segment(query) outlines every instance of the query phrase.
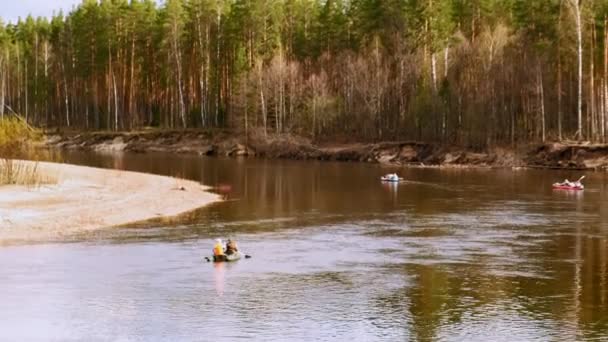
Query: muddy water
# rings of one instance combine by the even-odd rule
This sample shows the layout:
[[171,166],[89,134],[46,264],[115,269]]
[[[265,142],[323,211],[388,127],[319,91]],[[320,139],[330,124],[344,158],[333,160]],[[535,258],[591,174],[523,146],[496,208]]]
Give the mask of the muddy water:
[[[133,155],[76,154],[63,155],[65,162],[157,173],[199,180],[225,195],[225,201],[173,220],[141,223],[48,243],[0,248],[0,340],[163,340],[360,341],[410,340],[415,341],[541,341],[608,340],[608,177],[602,173],[587,173],[585,193],[550,190],[550,182],[562,178],[578,179],[579,174],[550,171],[444,170],[396,169],[364,164],[221,159],[155,154]],[[213,237],[237,237],[242,249],[254,257],[231,264],[212,264],[202,261],[210,250]],[[408,181],[391,185],[378,182],[379,175],[397,171]]]

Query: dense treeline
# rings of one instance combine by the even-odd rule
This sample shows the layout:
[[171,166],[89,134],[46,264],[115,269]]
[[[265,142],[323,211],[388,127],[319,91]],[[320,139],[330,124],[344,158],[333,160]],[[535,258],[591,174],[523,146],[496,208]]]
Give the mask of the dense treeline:
[[359,140],[414,139],[480,146],[568,138],[604,141],[608,134],[608,0],[166,0],[161,6],[152,0],[86,0],[66,16],[60,13],[51,19],[29,17],[14,24],[0,24],[0,116],[12,108],[36,125],[94,130],[128,130],[146,126],[171,127],[229,127],[244,131],[255,127],[265,132],[288,132],[318,137],[346,137]]

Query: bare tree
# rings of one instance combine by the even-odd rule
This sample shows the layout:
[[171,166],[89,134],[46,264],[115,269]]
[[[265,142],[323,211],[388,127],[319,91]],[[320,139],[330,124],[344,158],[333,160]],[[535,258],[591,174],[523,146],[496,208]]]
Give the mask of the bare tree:
[[0,56],[0,117],[1,119],[4,115],[5,99],[5,85],[6,73],[6,69],[4,61],[4,57],[1,53]]
[[581,139],[583,138],[582,123],[582,103],[583,74],[583,60],[582,37],[582,27],[581,10],[582,0],[566,0],[570,6],[574,16],[576,32],[577,42],[578,73],[577,78],[578,78],[577,89],[577,131],[575,136]]
[[264,93],[263,67],[263,63],[260,59],[257,62],[258,85],[260,98],[260,103],[262,112],[263,128],[264,136],[267,137],[267,111],[265,98]]
[[312,122],[311,133],[313,137],[316,137],[326,125],[326,122],[329,118],[331,114],[331,108],[333,101],[330,92],[328,81],[328,75],[323,71],[318,74],[311,75],[308,81],[308,87],[310,90],[310,98],[309,109],[312,116]]

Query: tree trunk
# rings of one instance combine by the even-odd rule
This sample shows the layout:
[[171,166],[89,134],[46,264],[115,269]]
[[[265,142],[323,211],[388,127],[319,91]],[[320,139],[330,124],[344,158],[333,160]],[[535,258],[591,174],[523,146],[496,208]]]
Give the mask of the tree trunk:
[[177,75],[178,100],[179,112],[182,123],[183,128],[186,128],[185,105],[184,101],[183,88],[182,74],[181,53],[178,40],[178,31],[175,23],[173,24],[172,41],[173,49],[174,49],[173,53],[176,63],[177,71],[176,69]]
[[205,69],[204,65],[201,65],[200,70],[199,78],[200,96],[200,109],[201,127],[205,127],[206,120],[205,115],[205,83],[204,79]]
[[279,69],[279,108],[277,122],[278,120],[277,129],[280,133],[283,127],[284,105],[284,56],[283,47],[281,43],[279,47],[280,48],[279,55],[280,60]]
[[114,99],[114,113],[115,111],[114,120],[115,118],[114,127],[114,131],[118,131],[118,121],[119,123],[118,115],[119,117],[118,102],[117,90],[115,74],[113,72],[112,74],[113,93]]
[[34,93],[34,122],[36,122],[38,115],[38,68],[39,64],[38,59],[39,44],[39,40],[38,33],[35,33],[35,51],[34,55],[35,59],[35,77],[34,84],[35,82]]
[[588,121],[591,127],[589,138],[592,140],[596,138],[597,134],[597,129],[595,92],[594,65],[595,26],[592,23],[591,34],[590,53],[589,80],[590,84],[589,85],[589,102]]
[[196,14],[197,32],[199,51],[200,56],[198,57],[201,59],[198,78],[199,84],[199,94],[200,98],[199,101],[200,109],[201,127],[204,127],[204,83],[203,79],[204,75],[204,62],[203,64],[204,48],[202,38],[201,20],[199,11],[197,8]]
[[557,55],[558,53],[557,59],[558,57],[557,66],[557,114],[558,118],[557,122],[558,126],[558,140],[561,141],[563,140],[562,129],[562,118],[563,114],[562,109],[562,73],[561,52],[559,47],[560,43],[560,40],[558,40],[558,50]]
[[27,59],[24,60],[25,68],[25,76],[24,80],[25,86],[24,85],[25,91],[25,120],[27,123],[29,118],[28,105],[29,101],[28,94],[28,82],[29,84],[28,75],[28,64]]
[[[44,45],[44,76],[45,84],[48,84],[48,65],[49,57],[48,40],[45,40]],[[48,128],[49,124],[49,108],[48,100],[49,96],[48,91],[46,86],[45,88],[45,101],[44,105],[45,109],[45,124]]]
[[17,69],[17,107],[18,107],[17,111],[20,112],[22,111],[21,96],[21,91],[22,93],[21,86],[22,88],[21,75],[21,67],[20,58],[19,43],[17,43],[16,46]]
[[601,80],[600,85],[600,94],[599,98],[600,102],[600,142],[605,142],[606,132],[606,99],[604,89],[606,89],[606,80],[605,78]]
[[449,45],[446,45],[444,52],[444,78],[448,79],[447,78],[448,76],[449,64]]
[[608,123],[608,117],[607,119],[608,113],[608,16],[605,16],[604,21],[604,67],[603,74],[604,72],[603,94],[604,103],[603,107],[604,109],[602,119],[603,117],[602,132],[602,138],[605,143],[606,135],[606,126]]
[[539,99],[540,103],[541,125],[541,132],[542,142],[545,142],[546,138],[546,132],[545,115],[544,92],[543,82],[542,69],[540,61],[539,60],[538,71],[538,79]]
[[[93,71],[91,86],[93,93],[93,113],[95,122],[94,127],[95,129],[99,129],[101,124],[100,122],[99,107],[98,87],[97,78],[97,73]],[[93,43],[93,52],[91,56],[92,61],[91,62],[92,68],[96,65],[95,61],[96,51],[97,51],[96,46],[94,41]]]
[[243,83],[244,104],[244,124],[246,143],[248,140],[248,91],[249,71],[247,71],[245,75],[245,80]]
[[204,102],[205,120],[207,124],[208,118],[210,112],[209,89],[209,81],[210,73],[211,65],[210,67],[211,59],[210,34],[210,26],[206,24],[206,40],[207,44],[206,49],[205,68],[204,83]]
[[205,81],[207,64],[205,62],[205,45],[208,45],[208,25],[206,24],[206,29],[205,44],[203,44],[201,21],[199,12],[197,10],[196,20],[197,18],[197,30],[198,36],[199,50],[201,61],[199,76],[200,98],[200,108],[201,126],[205,128],[206,118],[205,112],[206,100],[206,79]]
[[[379,47],[379,40],[380,39],[376,38],[375,43],[375,66],[376,70],[375,74],[376,78],[375,91],[375,102],[374,109],[375,119],[377,127],[377,133],[378,138],[382,139],[382,129],[381,116],[380,114],[382,97],[381,82],[381,57]],[[434,53],[432,54],[433,66],[435,63]],[[434,77],[436,76],[435,71],[435,67],[433,67],[433,71]]]
[[5,66],[5,64],[3,56],[0,56],[0,118],[4,118],[5,98],[5,91],[6,83],[5,81],[6,77],[7,69]]
[[68,89],[67,80],[65,72],[65,66],[63,62],[61,62],[61,66],[63,78],[64,90],[65,111],[66,123],[67,127],[70,127],[69,103],[68,94]]
[[108,68],[108,73],[106,78],[107,90],[107,106],[106,129],[110,130],[112,126],[111,123],[111,113],[112,107],[111,103],[112,90],[111,92],[112,84],[112,52],[110,42],[108,39],[108,49],[109,53]]
[[435,53],[431,53],[431,72],[432,82],[433,92],[437,93],[437,78],[436,55]]
[[132,37],[131,55],[130,62],[130,82],[129,86],[128,111],[131,118],[131,122],[133,122],[135,117],[135,98],[134,93],[135,89],[134,85],[135,81],[134,79],[135,75],[134,69],[135,51],[135,37]]
[[[85,128],[88,129],[89,129],[89,108],[88,101],[85,101]],[[85,99],[88,99],[89,95],[89,91],[88,84],[87,82],[83,82],[85,83]]]
[[312,100],[313,104],[313,114],[312,131],[312,135],[314,139],[316,136],[316,125],[317,127],[316,120],[316,116],[317,118],[316,111],[316,106],[318,86],[316,81],[317,77],[318,76],[313,75],[312,83],[313,85],[313,96]]
[[262,65],[262,61],[258,61],[258,81],[260,97],[262,111],[262,115],[264,136],[266,137],[267,135],[267,113],[264,95],[263,87],[263,83],[262,72],[263,74]]
[[580,6],[581,4],[581,0],[569,0],[574,13],[575,19],[577,50],[578,69],[577,98],[577,129],[576,136],[579,140],[583,139],[582,123],[582,119],[583,83],[583,60],[582,37],[582,27],[581,10]]
[[[217,30],[216,63],[219,65],[216,67],[217,73],[217,78],[216,83],[217,87],[216,89],[217,93],[215,99],[215,115],[214,122],[216,127],[219,126],[219,108],[221,93],[221,74],[220,59],[221,37],[221,9],[220,2],[218,2],[217,11]],[[266,123],[265,125],[265,131],[266,129]],[[263,116],[266,118],[266,115]]]

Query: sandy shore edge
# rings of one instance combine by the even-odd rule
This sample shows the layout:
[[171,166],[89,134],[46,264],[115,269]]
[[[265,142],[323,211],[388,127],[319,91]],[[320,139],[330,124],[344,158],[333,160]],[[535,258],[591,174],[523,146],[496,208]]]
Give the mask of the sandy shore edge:
[[219,195],[208,192],[209,188],[197,182],[169,177],[142,173],[45,162],[15,161],[32,166],[35,164],[42,174],[55,179],[57,184],[42,185],[37,187],[15,186],[0,186],[0,245],[18,241],[36,241],[53,240],[79,233],[156,218],[174,216],[191,211],[221,199]]

